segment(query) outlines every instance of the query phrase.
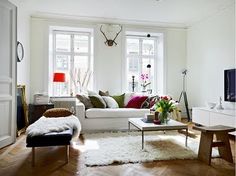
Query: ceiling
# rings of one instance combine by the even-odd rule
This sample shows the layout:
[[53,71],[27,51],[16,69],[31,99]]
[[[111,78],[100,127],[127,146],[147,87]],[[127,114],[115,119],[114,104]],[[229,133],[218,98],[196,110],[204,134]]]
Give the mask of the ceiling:
[[75,17],[82,17],[97,18],[115,20],[131,21],[135,22],[146,23],[157,25],[185,27],[190,26],[195,23],[215,14],[216,13],[225,9],[229,8],[230,6],[234,6],[235,0],[85,0],[21,0],[20,2],[23,7],[29,10],[31,14],[48,14],[61,15]]

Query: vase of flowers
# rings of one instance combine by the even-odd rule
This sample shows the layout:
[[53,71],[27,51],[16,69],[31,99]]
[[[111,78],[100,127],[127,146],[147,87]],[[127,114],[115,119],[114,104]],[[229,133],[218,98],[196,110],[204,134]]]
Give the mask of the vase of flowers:
[[168,122],[169,118],[171,112],[176,108],[175,101],[173,101],[171,97],[167,96],[162,96],[158,102],[156,104],[156,111],[159,112],[159,116],[158,117],[162,124],[166,124]]

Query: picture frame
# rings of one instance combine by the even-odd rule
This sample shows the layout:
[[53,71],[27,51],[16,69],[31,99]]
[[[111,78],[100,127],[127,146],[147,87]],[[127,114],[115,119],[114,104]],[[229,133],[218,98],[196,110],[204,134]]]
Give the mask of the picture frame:
[[28,119],[28,107],[26,101],[25,85],[17,85],[17,136],[20,136],[22,132],[23,133],[24,133],[26,129],[29,124]]

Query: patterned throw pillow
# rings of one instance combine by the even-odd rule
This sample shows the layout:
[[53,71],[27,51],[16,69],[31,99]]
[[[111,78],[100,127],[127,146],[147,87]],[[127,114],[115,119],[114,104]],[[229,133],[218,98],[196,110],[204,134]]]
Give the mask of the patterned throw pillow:
[[63,108],[51,108],[53,109],[48,109],[47,111],[43,113],[43,116],[50,118],[51,117],[64,117],[72,115],[73,113],[68,110],[69,109]]
[[99,95],[92,95],[94,96],[89,96],[90,99],[92,103],[95,108],[106,108],[106,104],[102,97]]
[[158,101],[160,97],[156,95],[157,96],[153,96],[149,97],[142,103],[141,108],[146,109],[150,108]]
[[114,98],[107,96],[102,96],[102,97],[106,103],[107,106],[105,107],[112,108],[119,108],[119,106],[117,102],[116,102]]
[[143,103],[147,98],[147,96],[135,96],[133,97],[132,97],[126,106],[126,108],[135,108],[140,109],[142,104],[143,104]]
[[85,108],[86,109],[93,108],[93,105],[91,101],[88,96],[84,95],[79,95],[79,94],[75,96],[84,104]]
[[124,107],[124,103],[125,93],[124,94],[112,96],[110,97],[114,98],[117,103],[118,103],[119,107],[119,108],[123,108]]

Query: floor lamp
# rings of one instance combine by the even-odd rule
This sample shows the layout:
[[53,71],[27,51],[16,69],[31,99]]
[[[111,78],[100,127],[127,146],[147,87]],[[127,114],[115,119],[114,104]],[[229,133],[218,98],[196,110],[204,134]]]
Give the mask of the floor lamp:
[[187,95],[185,85],[185,79],[187,72],[187,71],[185,68],[182,72],[183,78],[183,89],[180,95],[178,102],[180,102],[183,95],[184,101],[184,102],[186,110],[188,121],[191,121],[189,110],[188,105]]
[[[65,82],[65,73],[56,73],[58,72],[54,73],[53,78],[53,82],[58,82],[62,83]],[[60,86],[60,90],[59,97],[61,94],[61,83]]]

